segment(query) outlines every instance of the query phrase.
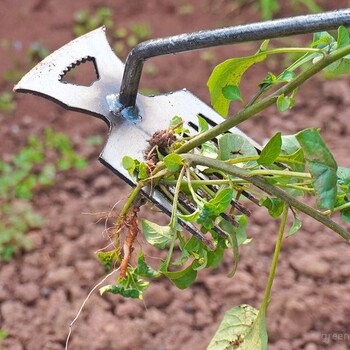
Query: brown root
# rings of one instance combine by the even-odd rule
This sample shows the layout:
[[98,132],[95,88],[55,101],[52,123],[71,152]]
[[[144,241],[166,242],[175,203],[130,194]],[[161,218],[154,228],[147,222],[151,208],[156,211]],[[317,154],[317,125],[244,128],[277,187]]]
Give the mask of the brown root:
[[122,220],[117,231],[119,235],[122,229],[125,228],[127,231],[123,244],[121,251],[122,260],[120,265],[119,274],[121,279],[126,279],[126,274],[134,248],[133,245],[135,240],[137,236],[140,231],[138,224],[138,219],[137,214],[140,210],[138,206],[133,206]]

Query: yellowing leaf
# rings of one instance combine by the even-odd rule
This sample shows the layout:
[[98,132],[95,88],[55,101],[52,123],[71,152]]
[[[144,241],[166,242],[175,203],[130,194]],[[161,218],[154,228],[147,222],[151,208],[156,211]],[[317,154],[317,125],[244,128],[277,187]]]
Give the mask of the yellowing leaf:
[[258,310],[248,305],[240,305],[229,310],[225,313],[224,318],[208,347],[207,350],[263,350],[267,349],[267,337],[264,313],[261,313],[258,318]]
[[157,248],[162,249],[164,249],[168,243],[172,240],[174,233],[175,235],[174,229],[168,226],[161,226],[154,223],[145,219],[141,220],[141,225],[143,233],[146,239],[149,243]]

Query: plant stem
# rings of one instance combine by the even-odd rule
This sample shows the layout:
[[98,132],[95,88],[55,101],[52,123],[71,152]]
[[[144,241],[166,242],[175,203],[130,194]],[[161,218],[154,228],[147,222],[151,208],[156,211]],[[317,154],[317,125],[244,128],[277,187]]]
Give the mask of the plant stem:
[[334,213],[335,212],[336,212],[346,209],[350,208],[350,202],[348,202],[344,204],[334,208],[333,210],[327,210],[323,212],[323,215],[327,215],[328,216]]
[[172,212],[170,221],[169,226],[175,229],[176,229],[177,219],[177,212],[178,198],[181,187],[181,184],[186,168],[187,167],[183,166],[180,172],[177,183],[175,189],[173,202],[172,207]]
[[263,176],[273,176],[271,175],[280,176],[293,177],[302,178],[311,179],[312,177],[310,173],[296,172],[281,170],[280,170],[261,169],[257,170],[251,170],[250,172],[250,176],[258,176],[256,175]]
[[[218,179],[216,180],[191,180],[191,184],[196,186],[207,185],[223,185],[232,183],[245,184],[249,182],[244,180],[238,179]],[[163,179],[159,182],[162,184],[170,186],[175,185],[176,185],[177,181],[178,180],[173,180]],[[187,185],[189,181],[185,180],[182,180],[181,185]]]
[[[245,163],[249,161],[257,161],[260,157],[260,155],[255,155],[257,156],[251,156],[239,157],[227,160],[226,161],[227,163],[232,164]],[[303,164],[303,163],[294,159],[289,158],[285,156],[278,156],[275,160],[275,162],[289,163],[296,164]]]
[[167,271],[170,263],[177,236],[177,216],[178,198],[181,186],[182,179],[184,175],[186,168],[187,167],[183,166],[180,172],[178,180],[176,185],[173,199],[172,212],[170,221],[169,226],[173,228],[174,230],[174,234],[167,255],[166,259],[163,264],[164,270],[165,271]]
[[287,47],[285,48],[277,48],[265,51],[262,52],[262,53],[267,55],[283,53],[317,53],[321,54],[325,56],[326,55],[326,51],[322,49],[312,48],[299,48]]
[[277,239],[276,243],[273,257],[269,274],[266,286],[262,303],[259,312],[266,312],[270,300],[270,296],[273,283],[278,262],[282,241],[285,229],[288,213],[288,206],[285,202],[281,218],[281,222]]
[[283,95],[281,94],[287,95],[304,83],[306,81],[326,67],[350,53],[350,44],[333,52],[320,60],[308,69],[300,74],[295,78],[272,94],[261,100],[245,108],[234,116],[225,120],[221,123],[205,132],[198,135],[177,149],[174,153],[186,153],[207,141],[212,139],[222,134],[235,126],[252,117],[263,110],[272,105],[277,101],[278,96]]
[[142,182],[138,182],[136,187],[132,189],[131,193],[129,195],[119,215],[119,219],[120,218],[118,221],[125,215],[126,215],[131,206],[136,198],[140,193],[141,189],[143,188],[145,184]]
[[337,233],[349,243],[350,243],[350,234],[342,227],[330,219],[320,212],[305,204],[299,201],[294,197],[288,193],[268,183],[263,177],[257,176],[251,176],[248,170],[232,165],[226,163],[226,162],[198,155],[190,154],[181,154],[181,156],[185,162],[194,164],[195,165],[201,165],[216,169],[248,181],[268,194],[277,197],[288,204],[289,206],[293,207],[320,222],[332,230]]

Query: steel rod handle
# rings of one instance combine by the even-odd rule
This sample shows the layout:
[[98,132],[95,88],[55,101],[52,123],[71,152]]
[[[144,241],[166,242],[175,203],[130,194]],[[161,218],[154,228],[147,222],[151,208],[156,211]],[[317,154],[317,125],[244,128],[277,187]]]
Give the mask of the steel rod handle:
[[137,94],[144,62],[149,58],[159,56],[230,44],[283,37],[301,34],[311,33],[319,31],[335,29],[341,25],[350,26],[350,8],[321,13],[299,16],[235,26],[211,30],[206,30],[146,41],[139,44],[130,52],[126,60],[124,72],[119,95],[119,101],[123,107],[131,107],[135,106]]

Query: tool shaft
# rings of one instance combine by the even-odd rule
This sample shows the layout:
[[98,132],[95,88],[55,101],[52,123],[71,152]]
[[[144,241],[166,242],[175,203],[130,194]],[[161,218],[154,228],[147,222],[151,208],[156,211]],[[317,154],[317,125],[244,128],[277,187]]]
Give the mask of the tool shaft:
[[170,37],[146,41],[139,44],[130,52],[126,60],[124,72],[120,90],[119,99],[120,103],[125,107],[135,106],[137,94],[144,62],[149,58],[212,47],[252,41],[310,33],[327,30],[336,29],[341,25],[350,26],[350,8],[316,14],[306,15],[249,24],[211,30],[207,30],[173,36]]

